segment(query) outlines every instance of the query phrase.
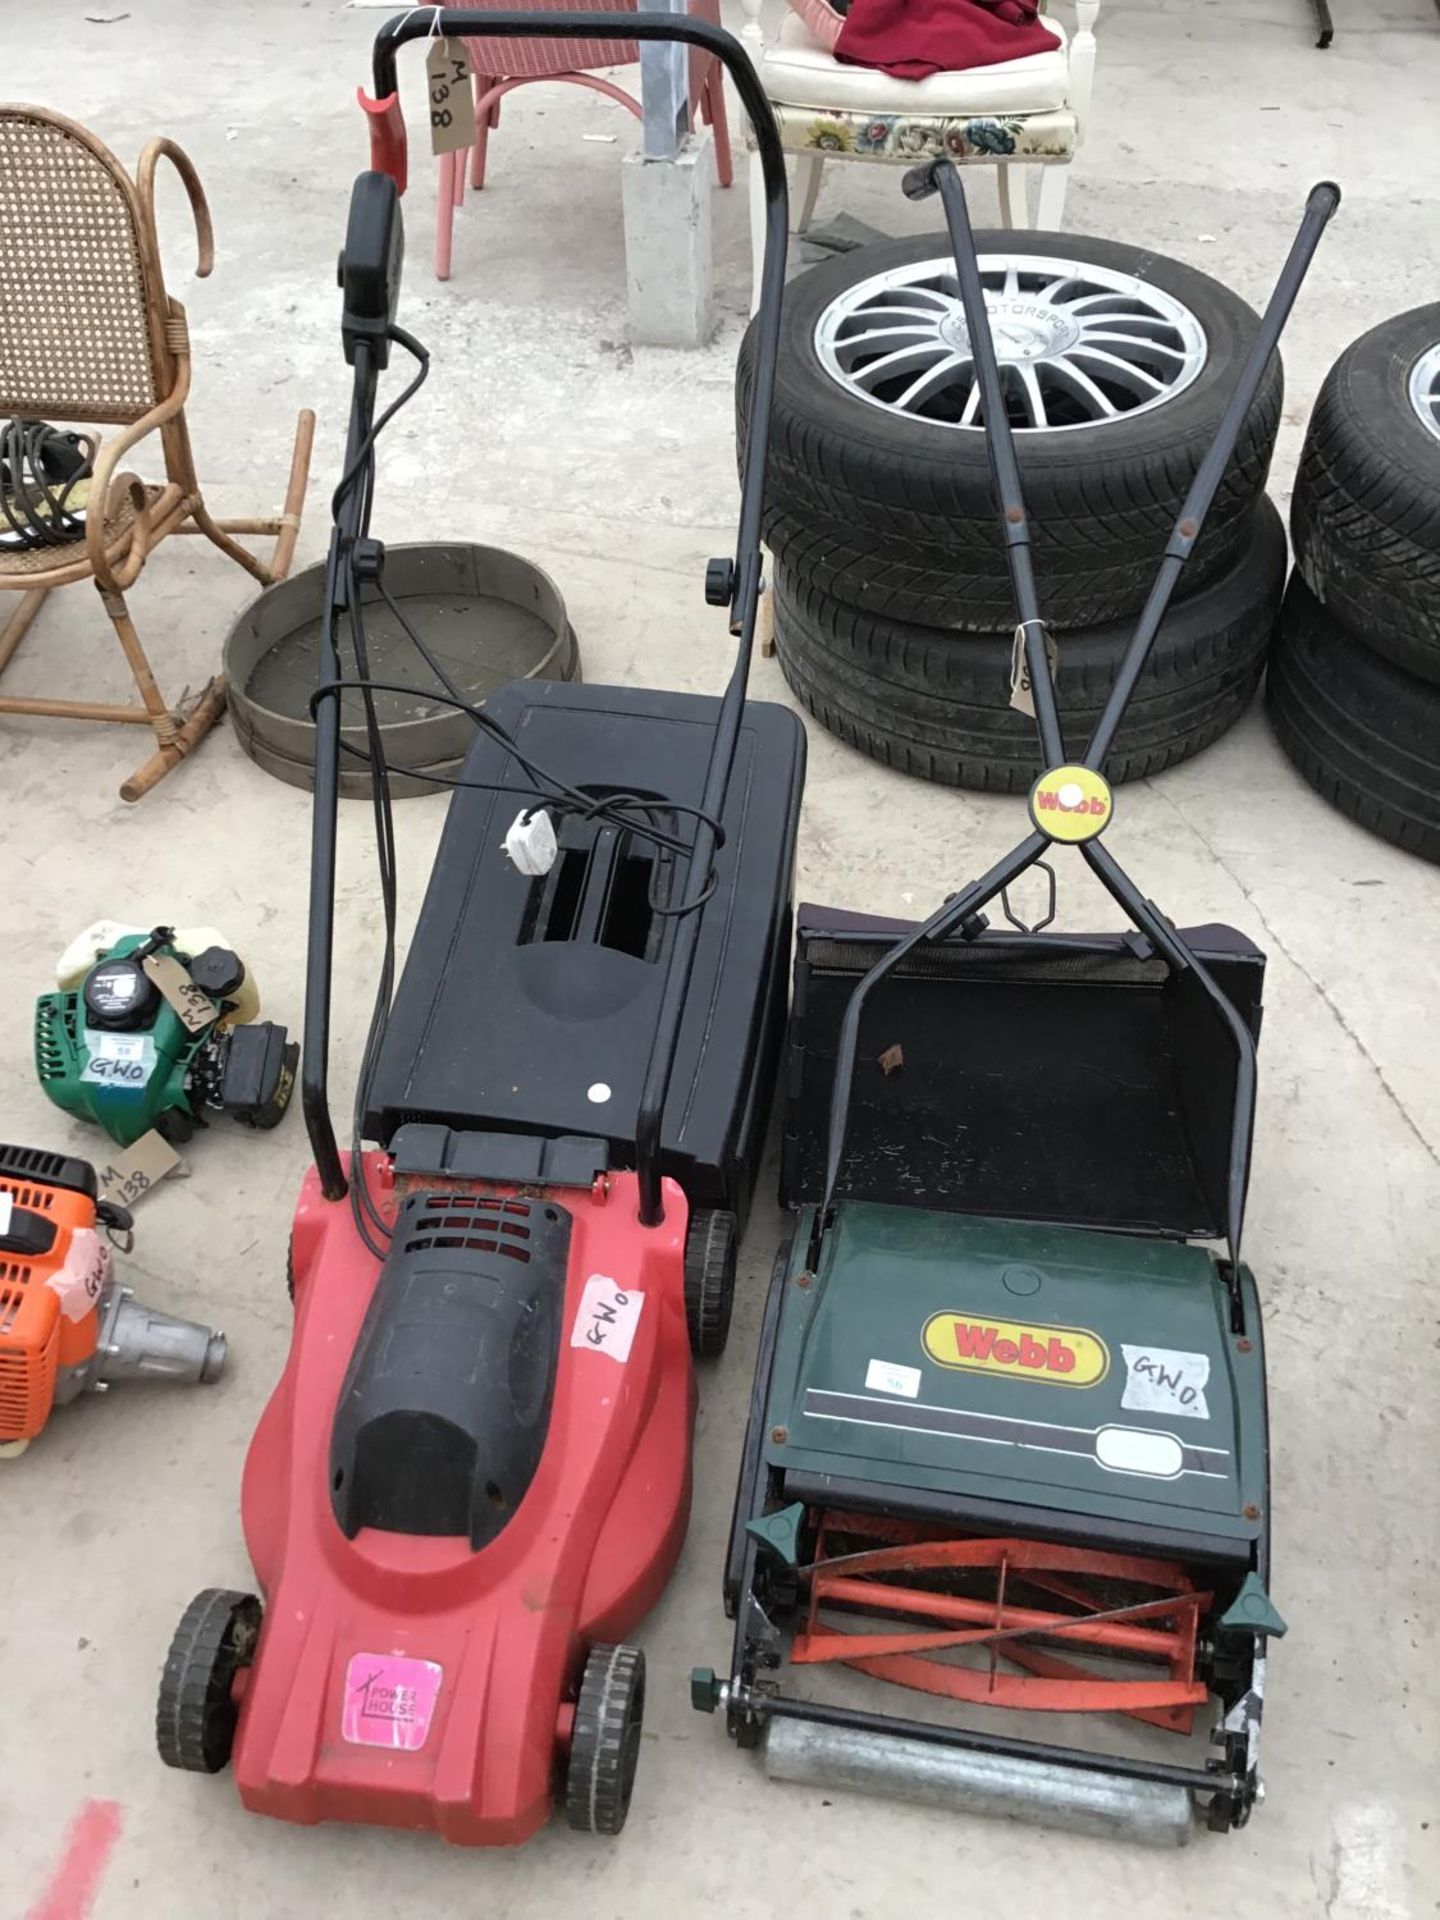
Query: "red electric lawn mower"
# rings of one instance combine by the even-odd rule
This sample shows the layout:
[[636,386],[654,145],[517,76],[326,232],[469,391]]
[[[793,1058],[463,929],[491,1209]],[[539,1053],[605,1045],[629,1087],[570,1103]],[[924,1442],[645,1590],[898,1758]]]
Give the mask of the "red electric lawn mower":
[[[246,1539],[264,1597],[211,1589],[192,1602],[175,1637],[159,1691],[158,1744],[168,1765],[213,1773],[232,1759],[245,1806],[284,1819],[431,1829],[460,1844],[517,1844],[543,1824],[558,1794],[573,1828],[613,1834],[624,1824],[638,1755],[645,1661],[627,1641],[666,1583],[687,1529],[696,1384],[692,1356],[718,1353],[728,1330],[736,1238],[761,1153],[784,1027],[804,732],[788,709],[745,701],[760,579],[760,511],[785,247],[785,174],[772,118],[748,60],[730,35],[681,16],[423,10],[391,21],[376,39],[373,150],[380,168],[356,180],[341,271],[344,348],[355,377],[345,470],[336,493],[319,682],[303,1099],[314,1159],[294,1218],[290,1277],[296,1318],[289,1360],[249,1448],[242,1499]],[[757,130],[769,211],[758,360],[736,559],[710,563],[705,597],[729,611],[737,658],[722,698],[534,681],[504,687],[482,710],[466,706],[415,633],[416,654],[477,731],[456,792],[393,1009],[395,871],[387,773],[365,641],[364,606],[385,594],[383,547],[368,535],[376,435],[425,375],[426,351],[395,322],[403,246],[398,194],[406,164],[394,65],[401,44],[432,33],[687,41],[724,61]],[[365,712],[388,946],[358,1086],[352,1152],[339,1153],[326,1097],[341,695],[358,696]],[[413,385],[376,420],[376,387],[396,343],[418,361]]]

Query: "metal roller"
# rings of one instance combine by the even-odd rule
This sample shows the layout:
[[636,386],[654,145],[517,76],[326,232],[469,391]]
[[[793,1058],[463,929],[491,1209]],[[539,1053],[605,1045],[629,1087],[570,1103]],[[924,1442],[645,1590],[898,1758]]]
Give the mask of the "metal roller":
[[1115,1774],[1013,1759],[914,1740],[787,1718],[770,1721],[763,1747],[767,1777],[799,1784],[878,1794],[944,1810],[1000,1817],[1158,1847],[1175,1848],[1187,1844],[1194,1826],[1191,1796],[1184,1787],[1124,1778]]

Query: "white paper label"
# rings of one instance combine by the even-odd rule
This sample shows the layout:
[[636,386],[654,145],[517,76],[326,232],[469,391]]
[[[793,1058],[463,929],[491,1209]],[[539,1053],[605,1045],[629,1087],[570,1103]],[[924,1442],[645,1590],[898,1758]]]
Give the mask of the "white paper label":
[[96,1037],[96,1052],[102,1057],[124,1061],[142,1060],[144,1056],[144,1036],[106,1033],[98,1033]]
[[1210,1416],[1204,1390],[1209,1377],[1210,1359],[1206,1354],[1121,1343],[1128,1376],[1121,1400],[1122,1409],[1207,1420]]
[[156,1053],[153,1039],[148,1035],[131,1036],[102,1033],[87,1029],[88,1040],[93,1047],[81,1076],[82,1084],[143,1088],[156,1064]]
[[63,1267],[48,1278],[47,1285],[59,1295],[62,1313],[71,1321],[80,1322],[91,1312],[99,1301],[112,1269],[110,1249],[93,1228],[74,1229]]
[[8,1234],[10,1228],[13,1206],[13,1196],[9,1190],[0,1190],[0,1235]]
[[918,1397],[922,1376],[921,1369],[871,1359],[868,1365],[865,1383],[867,1391],[892,1394],[911,1399]]
[[628,1360],[643,1304],[644,1294],[621,1287],[613,1278],[596,1274],[587,1279],[569,1345],[606,1354],[621,1364]]

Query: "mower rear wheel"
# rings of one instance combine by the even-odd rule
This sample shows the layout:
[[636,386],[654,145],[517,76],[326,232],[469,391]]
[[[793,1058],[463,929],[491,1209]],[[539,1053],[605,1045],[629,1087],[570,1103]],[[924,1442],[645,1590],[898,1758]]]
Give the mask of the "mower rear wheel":
[[726,1347],[733,1306],[738,1238],[736,1217],[729,1211],[701,1209],[692,1214],[688,1228],[684,1262],[685,1304],[692,1351],[696,1358],[718,1358]]
[[157,1702],[156,1737],[160,1757],[170,1768],[205,1773],[219,1773],[230,1761],[238,1710],[231,1693],[237,1672],[252,1660],[262,1621],[262,1604],[254,1594],[212,1589],[200,1592],[186,1609],[172,1641],[162,1674]]
[[171,1107],[162,1112],[157,1118],[154,1130],[172,1147],[178,1148],[190,1143],[196,1129],[196,1119],[182,1107]]
[[610,1835],[618,1834],[625,1826],[639,1755],[645,1692],[645,1658],[639,1649],[625,1645],[593,1647],[587,1658],[576,1708],[566,1782],[566,1817],[573,1830]]

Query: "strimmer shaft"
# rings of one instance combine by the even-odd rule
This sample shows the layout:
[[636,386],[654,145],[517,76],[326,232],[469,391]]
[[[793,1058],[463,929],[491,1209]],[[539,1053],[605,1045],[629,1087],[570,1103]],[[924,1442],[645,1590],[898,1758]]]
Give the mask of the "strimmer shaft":
[[65,1404],[87,1391],[105,1391],[115,1382],[161,1382],[185,1385],[212,1384],[220,1378],[227,1356],[226,1336],[220,1331],[143,1306],[136,1301],[132,1290],[111,1282],[99,1303],[100,1324],[95,1352],[79,1366],[58,1369],[55,1396],[56,1405]]
[[764,1760],[767,1777],[797,1784],[878,1794],[929,1807],[1004,1818],[1164,1848],[1185,1846],[1194,1827],[1191,1794],[1179,1786],[940,1746],[907,1738],[786,1718],[770,1721],[765,1737]]

